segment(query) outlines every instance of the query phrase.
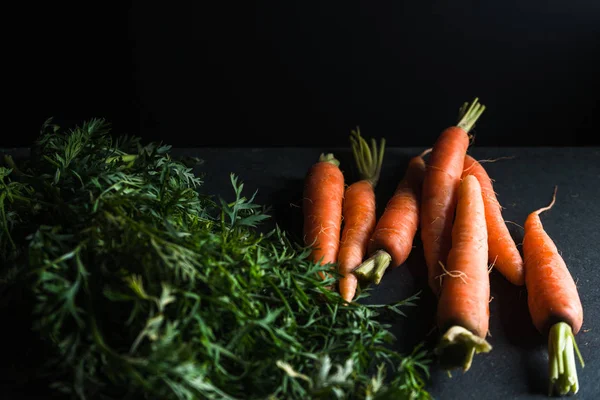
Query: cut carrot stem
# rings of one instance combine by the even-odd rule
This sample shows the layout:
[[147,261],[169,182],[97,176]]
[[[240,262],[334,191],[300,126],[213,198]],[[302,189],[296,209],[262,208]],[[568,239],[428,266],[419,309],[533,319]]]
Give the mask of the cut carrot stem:
[[485,339],[478,336],[461,326],[451,326],[441,338],[436,350],[439,357],[440,365],[445,369],[450,369],[460,367],[465,372],[470,369],[474,355],[480,353],[486,353],[491,351],[492,347]]
[[475,98],[470,105],[466,102],[464,103],[459,112],[459,121],[456,125],[461,128],[467,132],[469,132],[474,128],[475,124],[485,110],[485,106],[479,103],[478,98]]
[[319,157],[319,162],[326,162],[330,163],[335,166],[338,167],[340,166],[340,162],[335,157],[332,153],[326,153],[328,154],[322,153]]
[[376,284],[379,284],[384,274],[392,259],[391,255],[384,250],[378,250],[360,265],[362,266],[355,270],[355,274],[361,279],[371,281]]
[[548,342],[549,360],[549,397],[555,391],[564,396],[570,392],[577,393],[579,388],[574,351],[576,352],[582,368],[585,366],[584,362],[575,340],[571,327],[566,323],[560,322],[553,325],[550,330]]

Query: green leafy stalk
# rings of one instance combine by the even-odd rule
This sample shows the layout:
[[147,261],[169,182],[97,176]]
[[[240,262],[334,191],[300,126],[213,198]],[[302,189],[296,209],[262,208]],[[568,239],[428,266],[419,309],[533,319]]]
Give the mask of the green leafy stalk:
[[459,120],[457,126],[461,128],[467,132],[469,132],[474,128],[475,124],[485,110],[485,106],[479,103],[478,98],[475,98],[471,104],[465,102],[459,111]]
[[549,381],[549,397],[556,391],[561,395],[565,395],[571,392],[575,394],[579,391],[579,384],[577,375],[576,364],[574,353],[576,353],[582,367],[585,365],[582,357],[575,340],[571,327],[567,323],[561,322],[553,325],[550,330],[548,342],[549,358],[549,370],[550,374]]
[[372,138],[370,146],[360,133],[360,130],[357,126],[357,129],[351,131],[350,141],[353,154],[357,168],[359,173],[360,179],[369,181],[374,188],[379,181],[385,147],[385,139],[382,138],[378,147],[374,138]]
[[[421,349],[406,356],[393,352],[388,345],[395,339],[378,317],[383,312],[402,314],[401,303],[383,306],[346,304],[337,293],[328,289],[335,278],[319,279],[317,273],[330,268],[309,261],[310,249],[295,243],[278,227],[266,232],[260,226],[268,217],[265,208],[244,195],[243,184],[231,174],[232,198],[227,200],[202,192],[202,180],[193,166],[171,157],[170,147],[153,143],[143,146],[137,138],[113,138],[105,121],[95,119],[65,133],[48,120],[28,159],[19,163],[18,169],[0,169],[0,241],[6,300],[13,298],[10,309],[32,317],[31,325],[42,348],[39,359],[19,360],[31,366],[42,363],[42,371],[54,390],[79,399],[190,399],[340,398],[428,398],[425,383],[430,355]],[[22,301],[18,287],[24,287],[28,301]]]

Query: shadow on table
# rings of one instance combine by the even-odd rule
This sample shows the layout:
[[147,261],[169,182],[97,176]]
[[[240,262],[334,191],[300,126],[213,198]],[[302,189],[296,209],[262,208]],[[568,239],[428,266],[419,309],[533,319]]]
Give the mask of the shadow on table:
[[520,352],[521,367],[527,378],[527,382],[530,392],[542,394],[547,392],[547,373],[548,363],[546,355],[546,345],[544,337],[539,333],[533,324],[530,316],[527,301],[527,292],[525,286],[518,287],[512,284],[497,271],[493,271],[490,275],[490,282],[493,299],[493,310],[498,314],[501,328],[508,344],[517,347]]

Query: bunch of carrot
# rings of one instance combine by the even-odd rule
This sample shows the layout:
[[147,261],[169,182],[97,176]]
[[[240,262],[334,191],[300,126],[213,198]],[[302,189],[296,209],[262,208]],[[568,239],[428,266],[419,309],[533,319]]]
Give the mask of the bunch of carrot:
[[[583,310],[575,284],[553,241],[544,230],[538,215],[554,205],[555,196],[550,205],[532,212],[524,224],[523,256],[519,251],[507,227],[490,178],[482,164],[467,154],[472,137],[470,132],[486,108],[475,99],[471,104],[465,103],[460,110],[457,124],[444,130],[431,148],[411,159],[405,173],[379,219],[376,218],[375,188],[380,176],[385,144],[382,138],[379,148],[373,138],[370,147],[357,131],[352,131],[351,146],[360,178],[345,189],[344,176],[332,155],[322,156],[320,161],[312,166],[306,180],[304,194],[304,231],[306,244],[311,245],[313,260],[337,266],[339,275],[338,290],[345,301],[352,302],[360,281],[379,283],[388,267],[398,267],[406,261],[420,232],[428,276],[428,286],[438,299],[437,324],[442,333],[436,349],[441,365],[448,369],[459,367],[465,371],[470,368],[474,353],[489,352],[493,347],[485,340],[488,334],[490,290],[489,273],[494,266],[513,285],[527,285],[529,311],[535,326],[541,334],[548,335],[550,362],[550,393],[555,389],[562,394],[578,391],[574,350],[583,362],[574,338],[582,326]],[[423,158],[430,153],[427,163]]]

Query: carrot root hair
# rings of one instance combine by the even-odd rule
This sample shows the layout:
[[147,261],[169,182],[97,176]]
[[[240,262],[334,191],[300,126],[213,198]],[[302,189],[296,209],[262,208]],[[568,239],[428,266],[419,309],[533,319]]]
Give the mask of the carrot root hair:
[[551,202],[546,206],[533,211],[533,215],[534,214],[538,215],[545,211],[547,211],[551,209],[555,203],[556,199],[557,189],[559,187],[555,186]]
[[376,251],[353,271],[356,276],[363,281],[372,282],[378,285],[382,278],[392,259],[391,255],[387,252],[381,249]]
[[421,153],[420,153],[418,157],[422,158],[426,156],[428,154],[432,152],[433,148],[431,147],[427,149],[426,149]]
[[505,220],[505,223],[509,223],[514,225],[522,229],[523,231],[524,229],[525,228],[521,225],[513,221],[507,220]]
[[552,326],[549,333],[548,352],[549,350],[549,369],[550,373],[549,380],[549,397],[555,391],[564,396],[570,392],[574,394],[578,392],[579,386],[576,367],[575,354],[576,353],[582,367],[585,365],[582,357],[577,345],[570,325],[564,322],[559,322]]
[[483,159],[477,160],[480,164],[483,163],[492,163],[503,160],[511,159],[515,159],[517,157],[515,156],[502,156],[492,159]]
[[443,279],[445,276],[449,276],[453,278],[458,278],[462,280],[466,285],[466,279],[468,278],[467,274],[462,271],[454,270],[450,271],[449,272],[441,261],[438,261],[441,267],[444,272],[441,274],[435,277],[435,279],[439,279],[440,281],[440,288],[442,285]]
[[455,368],[462,368],[463,372],[468,371],[472,363],[473,355],[480,353],[487,353],[491,351],[492,347],[485,339],[478,336],[461,326],[456,325],[449,328],[441,338],[435,350],[439,358],[440,364],[444,369],[449,370]]
[[367,141],[361,136],[359,126],[356,130],[352,130],[350,138],[352,151],[359,174],[360,178],[369,181],[374,188],[379,180],[383,159],[384,152],[386,143],[385,138],[381,138],[379,146],[373,137],[368,145]]

